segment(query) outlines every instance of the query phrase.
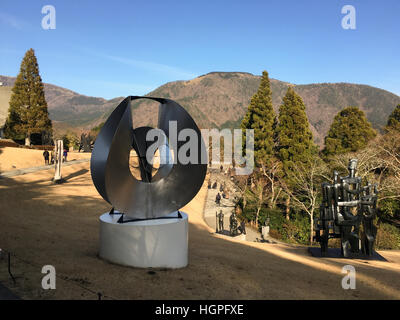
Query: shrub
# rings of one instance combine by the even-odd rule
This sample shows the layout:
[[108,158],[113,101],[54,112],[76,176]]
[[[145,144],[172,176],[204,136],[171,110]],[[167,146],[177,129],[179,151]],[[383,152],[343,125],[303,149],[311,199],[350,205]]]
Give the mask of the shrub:
[[310,222],[308,217],[300,214],[296,214],[293,220],[286,221],[283,225],[283,229],[282,238],[290,242],[305,244],[309,244],[310,236]]
[[379,202],[379,216],[386,219],[390,219],[392,217],[399,217],[400,215],[400,201],[397,199],[392,199],[388,198],[383,200]]
[[260,226],[265,225],[266,220],[269,216],[270,221],[269,222],[270,230],[276,230],[280,233],[282,232],[282,228],[285,221],[284,215],[281,210],[277,209],[262,208],[259,215],[259,219],[258,221]]
[[278,240],[281,240],[282,239],[282,235],[276,230],[272,229],[270,229],[269,234],[272,238],[274,238]]
[[396,227],[390,224],[386,223],[381,223],[378,227],[376,239],[376,249],[400,249],[400,230]]
[[243,217],[248,221],[254,221],[256,216],[256,206],[251,203],[250,203],[243,209],[242,213]]

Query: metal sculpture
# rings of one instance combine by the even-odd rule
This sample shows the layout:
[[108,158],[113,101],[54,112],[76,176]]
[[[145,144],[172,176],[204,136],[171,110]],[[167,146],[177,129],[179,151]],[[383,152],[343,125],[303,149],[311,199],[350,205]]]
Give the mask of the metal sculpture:
[[82,133],[79,147],[79,153],[82,148],[84,152],[91,152],[92,150],[92,138],[89,132],[88,134]]
[[224,215],[221,209],[220,212],[216,214],[216,215],[218,219],[218,221],[216,231],[218,233],[223,233],[224,231]]
[[[207,164],[206,148],[199,129],[194,121],[184,108],[174,101],[169,99],[151,97],[129,96],[120,103],[108,118],[97,137],[93,149],[91,159],[91,172],[94,185],[102,197],[116,210],[123,214],[119,222],[148,219],[166,218],[165,216],[180,209],[190,201],[201,188],[206,174]],[[153,128],[147,127],[132,128],[131,101],[138,99],[149,99],[159,102],[158,126],[165,138],[161,148],[168,153],[169,161],[160,165],[156,174],[152,176],[153,166],[146,156],[150,146],[155,141],[146,141],[147,133]],[[182,164],[178,156],[181,147],[188,142],[188,137],[184,141],[176,138],[187,129],[193,130],[197,139],[195,151],[197,161]],[[137,179],[131,174],[129,166],[130,153],[133,148],[138,156],[142,181]],[[189,152],[194,152],[191,148]],[[124,219],[124,214],[128,219]]]
[[369,257],[373,256],[376,231],[373,221],[376,216],[377,188],[377,184],[371,184],[368,182],[366,186],[362,187],[362,178],[356,176],[357,163],[357,159],[351,159],[348,166],[349,174],[347,177],[340,177],[335,170],[334,173],[333,184],[325,183],[322,184],[323,201],[320,207],[320,217],[317,222],[315,240],[321,244],[321,256],[327,256],[328,252],[328,240],[332,238],[341,238],[341,250],[342,256],[347,257],[360,254],[360,225],[363,224],[363,231],[361,237],[361,253]]
[[55,152],[55,174],[53,179],[55,183],[59,183],[63,182],[61,170],[62,169],[63,149],[63,140],[58,140],[56,141]]
[[231,215],[229,220],[230,222],[230,235],[233,236],[237,236],[238,234],[238,223],[236,215],[237,214],[233,211]]

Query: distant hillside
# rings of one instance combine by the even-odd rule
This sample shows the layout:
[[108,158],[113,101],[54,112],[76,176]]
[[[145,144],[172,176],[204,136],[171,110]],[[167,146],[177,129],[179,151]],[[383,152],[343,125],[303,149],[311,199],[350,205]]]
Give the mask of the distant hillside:
[[[11,87],[4,86],[0,86],[0,126],[1,128],[4,124],[6,120],[8,113],[9,100],[11,95]],[[1,83],[1,79],[0,81]]]
[[[102,98],[90,97],[82,95],[67,89],[50,84],[44,83],[45,94],[49,112],[51,119],[60,122],[67,124],[67,127],[77,127],[82,128],[86,127],[90,128],[92,123],[102,116],[106,112],[115,107],[120,99],[107,100]],[[3,82],[3,85],[12,86],[15,80],[15,77],[0,76],[0,82]]]
[[[247,73],[231,72],[213,72],[188,81],[180,81],[167,83],[153,91],[148,95],[174,99],[185,107],[194,117],[200,126],[206,128],[219,127],[239,128],[242,119],[246,111],[252,96],[256,91],[259,85],[260,77]],[[388,117],[394,108],[400,101],[400,97],[387,91],[366,85],[343,83],[329,83],[302,85],[296,85],[276,80],[271,78],[271,88],[274,107],[277,112],[288,86],[293,86],[295,90],[304,100],[312,131],[316,142],[321,145],[335,115],[343,108],[349,106],[358,106],[364,111],[375,128],[380,129],[385,125]],[[138,109],[134,116],[139,118],[141,123],[145,123],[150,116],[145,107],[151,103],[144,100],[133,105]]]
[[[188,110],[201,128],[238,128],[252,96],[256,92],[261,78],[250,73],[234,72],[212,72],[188,81],[178,81],[166,83],[147,95],[174,99]],[[335,114],[344,107],[351,106],[357,106],[363,109],[375,128],[379,129],[385,125],[388,117],[396,105],[400,103],[400,97],[387,91],[366,85],[343,83],[328,83],[301,85],[296,85],[272,79],[271,84],[273,103],[277,111],[288,86],[293,86],[297,93],[303,98],[314,136],[316,142],[321,145]],[[54,122],[56,130],[64,131],[68,129],[73,129],[77,130],[88,129],[104,121],[111,112],[123,98],[121,97],[109,100],[81,95],[70,90],[49,84],[45,84],[45,92],[51,118]],[[135,125],[155,124],[157,113],[155,102],[140,100],[133,104],[133,115]],[[11,86],[15,78],[0,76],[0,81],[7,85]],[[136,92],[127,92],[127,95],[134,95]]]

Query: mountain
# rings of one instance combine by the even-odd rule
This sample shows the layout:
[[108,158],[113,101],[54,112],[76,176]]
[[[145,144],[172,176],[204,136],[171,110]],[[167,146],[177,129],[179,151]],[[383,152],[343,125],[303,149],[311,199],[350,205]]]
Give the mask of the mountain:
[[5,86],[0,86],[0,127],[2,127],[6,120],[8,113],[8,107],[9,101],[11,94],[11,87]]
[[[249,73],[233,72],[213,72],[188,81],[179,81],[167,83],[153,91],[148,95],[174,99],[188,110],[201,128],[239,128],[252,96],[257,90],[261,77]],[[274,107],[277,112],[288,86],[293,86],[295,91],[302,97],[305,103],[307,113],[316,143],[321,145],[335,115],[343,108],[349,106],[359,106],[364,112],[375,128],[380,129],[386,124],[389,115],[400,101],[400,97],[387,91],[366,85],[343,83],[326,83],[302,85],[298,85],[271,79],[272,98]],[[140,119],[139,123],[146,123],[149,115],[145,108],[153,102],[143,100],[133,104],[133,108],[138,110],[133,114]]]
[[[84,129],[86,130],[91,128],[93,123],[97,123],[104,113],[116,107],[116,106],[123,98],[119,98],[108,100],[101,98],[85,96],[64,88],[50,84],[45,83],[44,86],[46,99],[48,106],[49,115],[53,122],[53,126],[56,132],[59,131],[62,133],[68,130],[79,132]],[[0,83],[3,82],[3,88],[8,87],[12,87],[16,78],[14,77],[0,76]],[[0,100],[0,115],[3,109],[8,109],[8,103],[6,105]],[[3,124],[0,120],[0,127]],[[0,93],[0,98],[1,100],[1,91]]]
[[[188,81],[178,81],[166,83],[148,94],[150,96],[169,98],[175,100],[188,110],[201,128],[239,128],[252,96],[257,90],[261,77],[242,72],[212,72]],[[293,86],[296,92],[303,98],[316,143],[322,146],[326,134],[335,115],[343,108],[349,106],[357,106],[365,112],[368,118],[376,129],[381,129],[386,123],[388,117],[396,105],[400,103],[400,97],[385,90],[365,85],[345,83],[325,83],[302,85],[297,85],[277,80],[271,79],[272,96],[274,107],[277,111],[288,86]],[[109,100],[81,95],[73,91],[49,84],[45,84],[45,91],[50,117],[53,121],[56,131],[76,130],[74,131],[87,130],[104,121],[123,98],[119,97]],[[132,104],[135,125],[156,125],[157,103],[149,100],[140,100]],[[11,86],[16,78],[0,76],[0,82],[7,86]],[[127,92],[127,95],[134,95],[136,92]]]

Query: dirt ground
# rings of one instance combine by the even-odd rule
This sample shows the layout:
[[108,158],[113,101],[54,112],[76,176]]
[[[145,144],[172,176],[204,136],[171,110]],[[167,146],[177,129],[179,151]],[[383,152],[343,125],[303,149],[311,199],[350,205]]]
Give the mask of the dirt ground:
[[[0,172],[10,171],[25,168],[45,165],[42,150],[29,150],[21,148],[7,147],[0,147]],[[69,152],[67,159],[68,161],[82,159],[89,159],[91,155],[90,153]]]
[[[389,262],[336,259],[320,259],[309,256],[306,248],[287,245],[250,242],[237,242],[216,236],[213,230],[206,225],[203,219],[203,208],[207,190],[206,181],[198,194],[183,210],[189,214],[189,265],[185,268],[175,270],[130,268],[109,263],[98,258],[99,228],[99,216],[111,207],[99,196],[91,181],[89,163],[82,163],[63,168],[64,184],[55,185],[51,182],[53,170],[42,171],[11,178],[0,179],[0,248],[11,252],[12,273],[16,279],[15,285],[7,273],[7,260],[0,257],[0,281],[23,299],[97,299],[97,293],[101,292],[103,299],[400,299],[400,251],[379,251]],[[52,265],[56,268],[57,276],[56,290],[42,290],[41,285],[42,275],[41,270],[44,265]],[[341,273],[342,266],[352,264],[356,270],[356,290],[342,290],[341,281],[345,275]]]

